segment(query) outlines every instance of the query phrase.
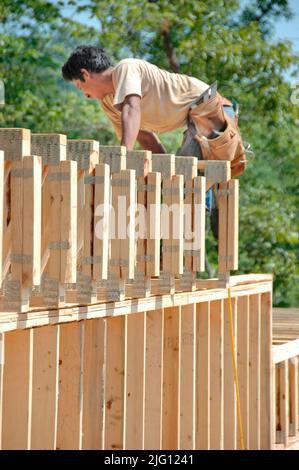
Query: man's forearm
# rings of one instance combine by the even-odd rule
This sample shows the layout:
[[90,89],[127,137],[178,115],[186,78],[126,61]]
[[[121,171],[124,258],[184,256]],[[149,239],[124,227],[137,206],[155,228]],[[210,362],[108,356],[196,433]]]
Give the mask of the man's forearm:
[[135,107],[131,107],[131,106],[127,104],[123,106],[121,115],[122,129],[122,134],[121,145],[126,146],[127,150],[132,150],[133,148],[139,132],[140,126],[141,117],[141,113],[140,108]]

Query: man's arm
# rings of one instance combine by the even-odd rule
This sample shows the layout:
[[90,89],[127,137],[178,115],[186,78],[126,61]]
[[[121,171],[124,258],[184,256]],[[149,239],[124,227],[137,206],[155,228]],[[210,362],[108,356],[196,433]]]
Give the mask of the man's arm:
[[121,145],[126,146],[127,150],[131,150],[134,148],[134,144],[137,138],[139,132],[141,119],[140,100],[140,96],[136,95],[127,95],[122,105],[121,112],[122,137],[121,141]]
[[141,113],[140,106],[140,97],[137,95],[128,95],[125,99],[122,105],[121,112],[122,134],[121,145],[125,145],[128,150],[132,150],[134,148],[134,144],[137,139],[141,146],[144,150],[150,150],[154,153],[166,153],[166,149],[160,141],[158,137],[152,132],[144,130],[140,130]]

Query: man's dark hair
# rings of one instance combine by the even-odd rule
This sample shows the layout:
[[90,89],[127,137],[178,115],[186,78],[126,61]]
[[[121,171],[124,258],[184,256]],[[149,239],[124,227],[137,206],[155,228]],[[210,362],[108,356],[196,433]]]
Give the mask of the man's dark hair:
[[64,79],[70,81],[74,79],[79,79],[84,82],[83,74],[81,73],[81,69],[85,69],[90,72],[98,73],[102,72],[114,64],[112,62],[105,52],[103,48],[91,46],[84,46],[84,45],[76,48],[65,63],[62,68],[62,74]]

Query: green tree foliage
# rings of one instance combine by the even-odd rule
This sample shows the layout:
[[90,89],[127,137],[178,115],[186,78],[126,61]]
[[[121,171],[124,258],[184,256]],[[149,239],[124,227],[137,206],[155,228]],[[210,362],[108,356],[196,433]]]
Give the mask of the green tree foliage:
[[[298,176],[299,158],[299,104],[290,98],[294,92],[286,78],[286,72],[298,78],[298,57],[290,42],[273,40],[274,21],[281,17],[290,18],[292,14],[288,0],[253,0],[241,8],[238,0],[138,0],[120,0],[116,2],[104,0],[68,0],[60,1],[26,0],[2,0],[0,7],[0,42],[1,46],[0,77],[5,82],[6,104],[0,117],[0,126],[28,127],[34,131],[62,132],[71,137],[94,138],[104,143],[115,143],[116,139],[109,124],[97,102],[85,100],[70,84],[62,82],[59,69],[69,53],[79,44],[99,44],[105,47],[116,62],[124,57],[136,57],[148,60],[167,70],[195,76],[209,83],[217,80],[220,91],[227,97],[236,99],[241,105],[240,127],[245,140],[250,142],[255,152],[255,158],[250,161],[249,168],[240,180],[240,272],[273,272],[275,278],[274,303],[281,306],[299,305],[299,270],[298,265],[299,243],[299,180]],[[169,151],[176,151],[181,141],[181,130],[160,136]],[[215,266],[215,242],[208,233],[208,256],[211,269]]]

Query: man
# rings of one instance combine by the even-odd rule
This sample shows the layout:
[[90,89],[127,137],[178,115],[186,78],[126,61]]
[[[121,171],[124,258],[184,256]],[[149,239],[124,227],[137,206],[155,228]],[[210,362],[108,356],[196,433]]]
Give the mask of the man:
[[[143,60],[135,59],[123,59],[115,67],[103,49],[91,46],[79,46],[70,56],[62,68],[62,72],[64,79],[72,81],[76,87],[83,91],[86,97],[100,100],[104,111],[110,120],[120,141],[128,150],[132,150],[137,139],[143,149],[150,150],[154,153],[167,153],[157,134],[188,126],[182,148],[176,154],[181,155],[192,155],[202,159],[202,151],[200,142],[194,138],[197,132],[194,120],[190,118],[190,108],[203,93],[209,89],[209,85],[193,77],[181,74],[171,73]],[[231,103],[221,97],[221,105],[231,109]],[[216,131],[223,130],[223,121],[221,127],[214,126]]]

